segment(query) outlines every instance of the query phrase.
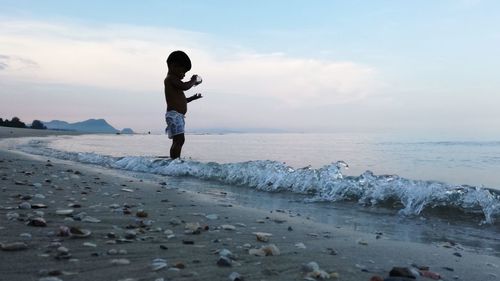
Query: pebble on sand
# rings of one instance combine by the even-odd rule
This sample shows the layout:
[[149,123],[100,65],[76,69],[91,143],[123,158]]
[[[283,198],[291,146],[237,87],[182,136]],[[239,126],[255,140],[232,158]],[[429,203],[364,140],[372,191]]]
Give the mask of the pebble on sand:
[[46,221],[42,218],[38,217],[34,218],[33,218],[29,221],[28,225],[31,226],[39,227],[43,227],[47,226],[47,225]]
[[12,243],[0,244],[0,248],[4,251],[17,251],[24,250],[28,249],[28,245],[26,243],[22,242],[14,242]]
[[280,251],[278,247],[277,246],[273,244],[269,244],[269,245],[262,246],[261,248],[257,249],[250,249],[249,252],[250,255],[261,256],[276,256],[280,255]]
[[159,258],[155,258],[157,259],[154,259],[151,265],[152,270],[154,271],[158,271],[162,269],[167,267],[167,263],[166,260]]
[[221,228],[225,230],[231,230],[231,231],[236,229],[236,227],[232,225],[224,224],[225,225],[221,225]]
[[273,235],[271,233],[261,232],[253,232],[252,234],[256,235],[257,242],[258,241],[263,242],[267,242],[271,239],[269,238]]
[[232,272],[228,277],[229,281],[242,281],[244,280],[242,276],[238,273],[236,272]]
[[110,264],[117,265],[126,265],[130,264],[130,261],[127,259],[114,259],[110,261],[112,263]]

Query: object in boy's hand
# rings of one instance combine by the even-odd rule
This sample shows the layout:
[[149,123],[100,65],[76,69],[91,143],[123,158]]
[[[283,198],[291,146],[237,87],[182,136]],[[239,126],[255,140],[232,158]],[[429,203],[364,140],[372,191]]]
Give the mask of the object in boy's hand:
[[203,80],[202,79],[200,75],[196,75],[196,79],[195,86],[196,86],[202,83]]

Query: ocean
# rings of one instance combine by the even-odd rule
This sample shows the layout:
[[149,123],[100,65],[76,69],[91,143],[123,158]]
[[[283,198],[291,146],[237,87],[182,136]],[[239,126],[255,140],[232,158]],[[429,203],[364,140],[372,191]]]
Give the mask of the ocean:
[[367,135],[317,134],[215,134],[203,135],[187,134],[181,161],[167,159],[170,142],[165,135],[90,135],[19,139],[11,141],[10,146],[27,153],[74,161],[129,173],[135,177],[164,182],[171,186],[209,194],[224,192],[236,203],[259,208],[287,210],[321,222],[371,232],[383,232],[398,240],[433,242],[453,240],[477,250],[500,256],[500,222],[500,141],[404,141]]

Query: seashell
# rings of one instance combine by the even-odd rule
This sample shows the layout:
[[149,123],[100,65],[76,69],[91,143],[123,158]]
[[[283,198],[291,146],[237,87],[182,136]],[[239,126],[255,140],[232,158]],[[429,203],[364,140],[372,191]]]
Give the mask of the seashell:
[[235,230],[236,228],[236,227],[232,225],[224,224],[225,225],[221,225],[221,228],[225,230]]
[[307,273],[307,272],[311,272],[316,271],[320,269],[319,265],[315,262],[310,262],[306,264],[303,264],[302,266],[302,270]]
[[36,209],[47,208],[47,205],[39,203],[34,203],[36,204],[32,204],[31,207],[32,209]]
[[151,265],[153,271],[158,271],[168,266],[166,260],[158,258],[157,258],[155,259],[154,259]]
[[252,234],[256,235],[256,237],[257,241],[266,242],[268,242],[270,238],[272,235],[271,233],[261,232],[253,232]]
[[242,281],[244,280],[242,276],[238,273],[236,272],[232,272],[229,276],[229,278],[228,276],[229,281]]
[[83,222],[98,223],[102,221],[98,219],[90,216],[87,216],[83,218],[82,220]]
[[297,243],[294,245],[298,248],[302,249],[306,249],[306,247],[304,243],[300,242],[301,243]]
[[23,201],[25,202],[20,203],[18,206],[19,209],[31,209],[31,204],[29,202]]
[[87,237],[91,235],[91,231],[87,229],[82,229],[75,227],[70,227],[70,236],[73,238],[83,238]]
[[43,218],[37,217],[38,218],[34,218],[29,221],[28,225],[31,226],[39,227],[43,227],[47,226],[47,225],[46,221]]
[[220,256],[217,262],[217,265],[223,267],[230,267],[232,266],[232,262],[229,258],[224,256]]
[[130,261],[127,259],[114,259],[110,261],[112,263],[110,264],[117,265],[126,265],[130,264]]
[[56,214],[59,215],[69,215],[73,213],[75,211],[72,209],[59,209],[61,210],[56,210]]
[[22,242],[14,242],[12,243],[0,244],[0,248],[5,251],[18,251],[28,249],[28,245],[26,243]]
[[250,255],[263,256],[275,256],[280,255],[280,251],[278,247],[277,246],[273,244],[270,244],[262,247],[258,249],[250,249],[249,252]]
[[216,220],[218,219],[218,215],[216,214],[208,214],[210,215],[206,215],[205,217],[210,220]]
[[136,216],[141,218],[145,218],[148,217],[148,213],[143,210],[139,210],[138,212],[137,210]]

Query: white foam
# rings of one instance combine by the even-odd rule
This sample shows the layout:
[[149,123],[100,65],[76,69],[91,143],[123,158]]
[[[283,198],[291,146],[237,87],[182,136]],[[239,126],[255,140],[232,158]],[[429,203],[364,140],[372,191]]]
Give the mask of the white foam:
[[228,184],[252,187],[263,191],[276,192],[285,191],[311,195],[310,201],[326,201],[333,202],[338,201],[355,200],[364,205],[377,205],[389,202],[396,202],[402,206],[399,212],[403,215],[418,215],[427,208],[441,207],[457,209],[470,213],[475,213],[479,212],[483,214],[485,223],[494,223],[495,218],[500,215],[500,194],[496,191],[482,187],[454,185],[433,181],[410,180],[393,175],[375,175],[369,171],[355,177],[351,176],[345,177],[340,170],[348,165],[341,161],[316,169],[308,167],[295,169],[283,163],[268,160],[221,164],[213,162],[206,163],[188,160],[175,160],[136,156],[122,157],[115,157],[90,153],[64,152],[47,147],[45,140],[36,139],[19,146],[21,150],[30,153],[131,171],[157,174],[168,176],[190,176],[202,179],[216,180]]

